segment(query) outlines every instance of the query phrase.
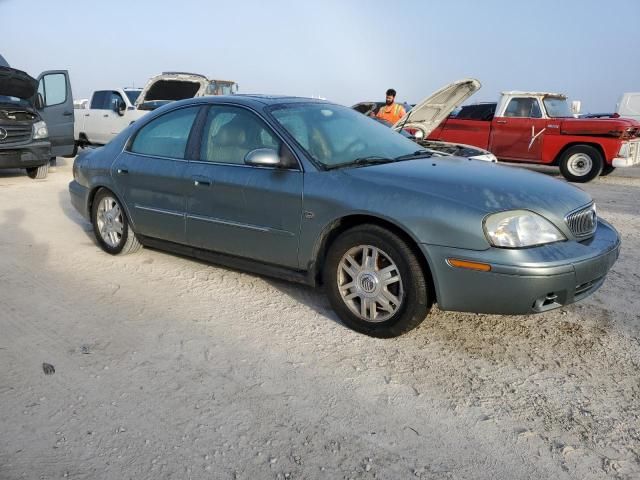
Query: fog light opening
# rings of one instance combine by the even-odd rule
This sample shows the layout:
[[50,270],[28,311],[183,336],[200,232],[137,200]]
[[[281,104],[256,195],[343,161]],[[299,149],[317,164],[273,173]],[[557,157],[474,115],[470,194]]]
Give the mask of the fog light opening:
[[533,310],[539,312],[560,306],[561,305],[557,302],[558,298],[558,294],[554,292],[550,292],[543,297],[538,298],[533,304],[532,307]]

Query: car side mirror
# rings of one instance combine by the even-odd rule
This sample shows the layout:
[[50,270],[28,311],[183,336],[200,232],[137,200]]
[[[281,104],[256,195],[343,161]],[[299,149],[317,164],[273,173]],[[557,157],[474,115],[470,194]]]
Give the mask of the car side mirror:
[[35,103],[34,105],[37,110],[42,110],[44,107],[44,100],[42,94],[38,92],[36,95],[35,99]]
[[114,102],[114,111],[119,114],[117,115],[123,116],[126,110],[126,105],[123,101],[119,100],[120,101]]
[[273,167],[277,168],[282,166],[282,162],[276,150],[265,148],[260,148],[248,152],[244,159],[244,163],[247,165],[265,167]]

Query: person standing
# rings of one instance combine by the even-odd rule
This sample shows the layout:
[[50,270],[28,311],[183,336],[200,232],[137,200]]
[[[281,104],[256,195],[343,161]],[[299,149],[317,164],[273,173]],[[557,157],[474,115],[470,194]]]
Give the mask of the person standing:
[[401,118],[406,114],[406,112],[403,106],[395,102],[396,92],[394,89],[387,89],[386,94],[385,105],[380,108],[376,115],[377,118],[387,121],[393,125]]

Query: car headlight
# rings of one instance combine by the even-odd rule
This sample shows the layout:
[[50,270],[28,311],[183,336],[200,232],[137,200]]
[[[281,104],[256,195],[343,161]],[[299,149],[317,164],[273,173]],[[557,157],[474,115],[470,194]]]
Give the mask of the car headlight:
[[33,124],[33,139],[38,139],[47,138],[48,136],[48,129],[46,123],[43,121],[39,121]]
[[623,142],[618,154],[618,157],[625,158],[630,157],[630,146],[629,142]]
[[553,224],[543,217],[533,212],[525,210],[513,210],[491,214],[484,220],[484,231],[490,243],[495,247],[510,248],[523,248],[566,240],[566,238]]

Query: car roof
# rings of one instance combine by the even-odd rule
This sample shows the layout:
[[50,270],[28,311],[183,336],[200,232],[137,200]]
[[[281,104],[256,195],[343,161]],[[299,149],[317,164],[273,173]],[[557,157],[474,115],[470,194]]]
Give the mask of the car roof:
[[180,100],[176,102],[171,102],[171,104],[179,104],[184,105],[192,103],[233,103],[247,106],[260,107],[282,104],[301,103],[308,103],[331,104],[331,102],[314,98],[278,95],[248,94],[233,94],[231,95],[217,95],[197,97]]

